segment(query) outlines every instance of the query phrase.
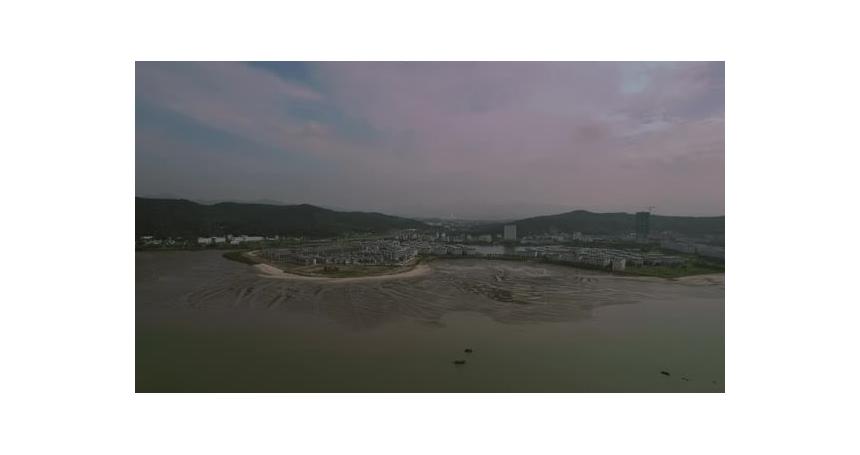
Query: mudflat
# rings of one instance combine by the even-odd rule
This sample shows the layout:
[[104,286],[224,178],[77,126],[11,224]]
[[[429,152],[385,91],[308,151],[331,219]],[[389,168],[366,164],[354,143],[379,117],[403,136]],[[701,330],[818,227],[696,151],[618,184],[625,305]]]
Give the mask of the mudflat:
[[266,278],[307,281],[312,281],[332,283],[350,283],[396,279],[410,278],[419,277],[428,274],[431,270],[429,266],[425,264],[420,264],[416,265],[409,270],[385,274],[353,277],[345,277],[341,278],[318,276],[307,276],[288,272],[268,264],[257,264],[252,266],[259,271],[259,276]]
[[398,275],[343,278],[293,277],[277,269],[225,260],[217,251],[136,253],[136,391],[235,392],[724,392],[724,280],[719,276],[702,276],[674,280],[615,276],[554,265],[465,259],[433,261]]

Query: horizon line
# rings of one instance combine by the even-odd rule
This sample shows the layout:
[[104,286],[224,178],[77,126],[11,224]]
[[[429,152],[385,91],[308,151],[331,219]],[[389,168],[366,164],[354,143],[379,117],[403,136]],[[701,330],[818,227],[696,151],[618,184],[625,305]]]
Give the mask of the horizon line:
[[338,212],[376,213],[385,215],[411,219],[431,219],[471,221],[491,221],[495,222],[516,221],[542,217],[561,215],[576,212],[584,212],[602,215],[617,214],[635,215],[640,212],[649,212],[651,216],[697,218],[725,218],[725,214],[719,215],[673,215],[656,213],[645,210],[628,212],[624,211],[610,211],[604,212],[585,209],[574,209],[561,212],[514,218],[513,217],[475,218],[462,217],[450,218],[443,216],[415,216],[397,215],[392,213],[372,210],[362,210],[339,208],[331,208],[324,205],[306,202],[298,203],[286,203],[279,201],[268,201],[264,199],[259,201],[221,200],[216,201],[208,200],[197,200],[189,198],[173,196],[169,197],[145,196],[134,195],[136,199],[186,201],[200,205],[209,206],[225,203],[256,205],[263,205],[279,207],[292,207],[305,205]]

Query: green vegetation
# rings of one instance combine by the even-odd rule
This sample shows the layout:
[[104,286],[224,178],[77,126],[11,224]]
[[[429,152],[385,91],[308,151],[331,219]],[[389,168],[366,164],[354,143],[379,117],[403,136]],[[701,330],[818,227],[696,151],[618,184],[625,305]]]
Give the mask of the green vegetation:
[[724,273],[724,267],[711,263],[693,261],[683,266],[650,266],[634,267],[628,266],[624,272],[618,272],[621,274],[626,275],[649,276],[667,278],[677,278],[687,276],[720,273]]
[[675,278],[687,276],[718,273],[725,273],[722,265],[697,259],[692,260],[683,266],[627,266],[624,272],[613,272],[607,267],[602,266],[551,260],[546,258],[538,258],[519,256],[498,256],[483,258],[477,258],[473,256],[445,256],[437,258],[446,260],[469,259],[477,259],[489,261],[512,261],[545,263],[581,269],[622,275],[660,277],[665,278]]
[[394,229],[421,228],[427,226],[419,221],[376,213],[356,212],[339,212],[306,204],[285,206],[259,204],[225,203],[205,205],[186,200],[135,198],[135,209],[136,235],[152,235],[158,238],[179,237],[196,240],[198,236],[233,234],[299,236],[315,238],[336,236],[345,233],[379,233]]

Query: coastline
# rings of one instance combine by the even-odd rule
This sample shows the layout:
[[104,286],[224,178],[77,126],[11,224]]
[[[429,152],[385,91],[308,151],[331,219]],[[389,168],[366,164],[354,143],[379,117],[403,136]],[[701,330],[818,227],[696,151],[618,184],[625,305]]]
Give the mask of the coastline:
[[415,278],[427,275],[433,270],[426,264],[419,264],[410,270],[402,272],[383,275],[364,276],[356,277],[317,277],[294,274],[287,272],[268,264],[260,263],[252,266],[258,271],[258,275],[265,278],[301,281],[313,281],[323,283],[346,283],[355,282],[378,281],[392,279]]
[[[342,283],[387,280],[391,279],[420,277],[429,274],[433,269],[426,263],[419,263],[409,270],[386,274],[349,277],[310,276],[287,272],[264,261],[258,255],[258,249],[238,254],[256,262],[255,263],[224,255],[228,259],[243,262],[256,268],[260,277],[302,281],[314,281],[322,283]],[[594,272],[608,278],[641,281],[667,281],[690,285],[725,285],[725,272],[699,274],[673,277],[669,276],[662,276],[616,273],[572,266],[580,270]],[[432,258],[436,259],[461,259],[459,258]],[[559,264],[551,264],[553,265],[566,266]]]
[[725,273],[715,273],[713,274],[694,275],[677,278],[674,280],[687,284],[714,285],[725,285]]
[[604,276],[611,279],[616,279],[637,281],[646,282],[671,282],[689,285],[725,285],[725,272],[675,277],[664,277],[640,275],[623,275],[610,273],[606,272]]

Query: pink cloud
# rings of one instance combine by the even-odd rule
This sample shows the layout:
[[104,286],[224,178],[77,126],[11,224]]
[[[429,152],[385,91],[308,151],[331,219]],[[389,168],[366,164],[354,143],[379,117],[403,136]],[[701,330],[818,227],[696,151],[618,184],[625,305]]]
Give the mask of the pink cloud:
[[[664,208],[664,213],[719,214],[723,211],[724,124],[722,64],[690,62],[674,63],[322,63],[314,65],[313,87],[283,79],[272,73],[243,64],[190,64],[177,71],[176,64],[138,64],[138,90],[147,100],[208,125],[272,147],[325,158],[332,163],[330,177],[342,191],[332,191],[334,206],[373,200],[377,209],[402,212],[412,207],[435,207],[440,211],[479,207],[490,199],[527,204],[535,201],[560,207],[612,210],[631,210],[654,204]],[[290,106],[307,105],[368,126],[369,131],[358,141],[341,122],[305,118],[291,113]],[[398,186],[409,191],[392,192]]]

